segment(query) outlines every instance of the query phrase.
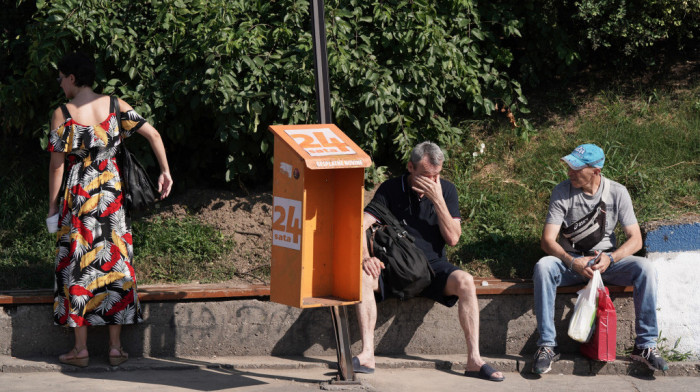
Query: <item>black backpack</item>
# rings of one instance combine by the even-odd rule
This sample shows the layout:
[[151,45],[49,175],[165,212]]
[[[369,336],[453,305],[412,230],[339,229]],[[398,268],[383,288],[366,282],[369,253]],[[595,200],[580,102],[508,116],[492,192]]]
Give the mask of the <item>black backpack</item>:
[[414,243],[414,239],[405,229],[395,216],[384,206],[373,201],[367,206],[378,215],[377,217],[383,224],[377,222],[367,229],[367,244],[370,255],[376,257],[384,263],[385,267],[382,273],[385,285],[391,295],[395,296],[402,300],[417,296],[431,283],[434,273],[424,254]]

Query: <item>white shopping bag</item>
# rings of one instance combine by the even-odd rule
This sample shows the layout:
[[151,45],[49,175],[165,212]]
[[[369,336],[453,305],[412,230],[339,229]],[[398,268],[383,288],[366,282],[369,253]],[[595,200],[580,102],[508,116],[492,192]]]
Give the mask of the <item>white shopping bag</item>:
[[593,329],[593,325],[595,320],[598,303],[598,289],[604,288],[600,272],[596,270],[586,287],[578,291],[578,298],[576,302],[573,314],[569,324],[568,335],[573,339],[579,342],[584,343],[588,341],[592,335]]

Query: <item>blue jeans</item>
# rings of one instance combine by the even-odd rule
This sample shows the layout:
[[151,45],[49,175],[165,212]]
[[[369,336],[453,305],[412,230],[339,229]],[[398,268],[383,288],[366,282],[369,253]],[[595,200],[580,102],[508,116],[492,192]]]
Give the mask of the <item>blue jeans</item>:
[[[623,286],[634,286],[633,295],[635,311],[635,330],[636,334],[635,345],[639,348],[655,347],[658,336],[658,331],[656,311],[657,293],[657,275],[653,264],[644,257],[628,256],[614,263],[601,275],[604,283]],[[540,259],[534,269],[534,289],[535,311],[539,335],[538,346],[556,346],[556,333],[554,321],[554,311],[556,291],[557,286],[567,286],[587,283],[588,279],[568,269],[560,259],[552,256],[547,256]]]

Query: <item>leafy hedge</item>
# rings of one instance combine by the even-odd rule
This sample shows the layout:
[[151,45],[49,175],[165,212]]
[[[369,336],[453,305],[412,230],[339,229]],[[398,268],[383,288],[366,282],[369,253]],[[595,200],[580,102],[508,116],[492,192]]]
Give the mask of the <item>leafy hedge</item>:
[[544,81],[554,81],[560,85],[565,77],[569,77],[584,69],[616,69],[622,74],[651,65],[658,65],[666,57],[695,57],[693,50],[697,50],[700,34],[700,1],[660,0],[526,0],[522,1],[510,1],[503,7],[522,23],[522,40],[506,40],[506,44],[514,53],[513,71],[525,86],[537,86]]
[[[97,90],[120,95],[161,130],[169,148],[179,156],[191,154],[183,169],[195,175],[201,166],[227,166],[226,178],[258,178],[269,169],[271,136],[265,127],[274,123],[315,123],[312,46],[308,0],[189,0],[153,0],[148,2],[83,0],[38,1],[27,26],[14,25],[17,31],[2,35],[3,60],[12,60],[0,86],[3,132],[18,132],[38,137],[45,135],[49,109],[64,99],[54,82],[56,62],[64,52],[79,49],[96,56],[98,68]],[[334,121],[373,156],[401,157],[417,139],[428,138],[445,142],[460,138],[454,120],[460,117],[492,114],[499,103],[517,112],[526,101],[518,84],[504,73],[510,60],[496,44],[498,34],[483,28],[473,1],[327,1],[326,6],[329,54]],[[508,34],[517,34],[517,21],[508,22]]]
[[[308,0],[64,0],[27,2],[4,0],[0,38],[0,131],[3,139],[23,137],[45,140],[50,110],[65,99],[54,81],[57,61],[67,51],[80,50],[94,55],[98,68],[97,91],[120,95],[158,128],[164,136],[180,185],[183,179],[258,180],[269,177],[272,140],[268,124],[315,123],[312,48]],[[518,80],[534,85],[543,78],[565,73],[585,64],[600,47],[629,59],[670,40],[680,49],[698,33],[700,3],[675,1],[567,0],[480,2],[473,0],[389,0],[385,1],[327,0],[325,6],[334,121],[380,163],[404,158],[415,141],[428,138],[448,146],[464,139],[459,125],[464,119],[484,118],[507,109],[516,114],[521,137],[534,130],[524,119],[527,101]]]

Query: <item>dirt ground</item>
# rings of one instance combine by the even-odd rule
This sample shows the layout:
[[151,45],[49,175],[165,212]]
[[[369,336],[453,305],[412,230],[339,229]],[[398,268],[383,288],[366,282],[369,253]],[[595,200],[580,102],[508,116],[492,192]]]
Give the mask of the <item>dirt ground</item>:
[[[224,259],[218,262],[234,265],[237,272],[227,284],[233,286],[247,284],[268,284],[271,252],[272,191],[260,191],[251,193],[247,195],[240,195],[233,192],[220,190],[190,190],[183,194],[173,195],[171,200],[157,215],[164,218],[173,217],[184,217],[189,213],[202,222],[212,226],[221,231],[223,235],[235,242],[232,252]],[[365,192],[365,202],[369,202],[377,187]]]

